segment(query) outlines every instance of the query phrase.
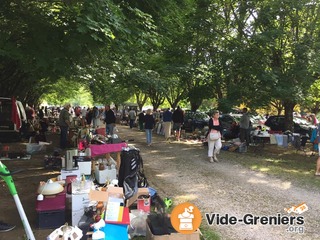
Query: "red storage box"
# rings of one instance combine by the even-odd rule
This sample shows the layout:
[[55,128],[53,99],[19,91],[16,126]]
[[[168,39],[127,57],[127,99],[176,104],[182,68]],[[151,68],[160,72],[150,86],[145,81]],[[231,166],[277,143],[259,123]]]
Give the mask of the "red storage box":
[[36,211],[39,212],[48,211],[65,209],[66,203],[66,192],[64,191],[60,193],[55,195],[50,195],[44,196],[44,197],[43,201],[40,201],[36,200]]
[[99,128],[95,130],[97,131],[96,132],[97,134],[105,136],[106,134],[106,128]]

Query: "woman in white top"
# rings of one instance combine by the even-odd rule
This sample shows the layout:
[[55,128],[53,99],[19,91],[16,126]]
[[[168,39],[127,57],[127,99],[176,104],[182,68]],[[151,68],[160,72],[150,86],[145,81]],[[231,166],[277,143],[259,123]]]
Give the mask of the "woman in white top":
[[215,110],[213,113],[212,118],[210,118],[209,123],[209,130],[207,135],[208,145],[208,153],[209,161],[212,162],[218,162],[217,155],[219,153],[222,146],[221,139],[223,129],[219,119],[219,111]]

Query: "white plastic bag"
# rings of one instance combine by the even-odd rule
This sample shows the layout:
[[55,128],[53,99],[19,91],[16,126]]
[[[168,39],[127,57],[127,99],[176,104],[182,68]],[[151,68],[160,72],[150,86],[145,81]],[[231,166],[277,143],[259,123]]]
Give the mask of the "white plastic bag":
[[31,142],[32,138],[30,138],[29,141],[29,143],[27,143],[26,148],[26,150],[28,154],[32,154],[38,152],[46,150],[46,145],[44,144],[33,143]]
[[130,216],[130,225],[128,231],[128,232],[130,235],[131,239],[136,236],[146,236],[146,220],[148,215],[149,214],[145,212],[140,210],[132,210]]

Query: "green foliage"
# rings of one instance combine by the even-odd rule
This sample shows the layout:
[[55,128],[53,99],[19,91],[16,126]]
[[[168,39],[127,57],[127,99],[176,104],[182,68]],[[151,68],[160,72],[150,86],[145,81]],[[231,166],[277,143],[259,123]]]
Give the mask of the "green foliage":
[[[194,111],[207,99],[217,102],[220,110],[227,111],[236,105],[244,104],[252,109],[265,107],[273,102],[280,103],[287,111],[291,111],[296,103],[304,103],[308,108],[319,109],[319,104],[314,97],[315,89],[308,90],[310,86],[319,76],[320,51],[319,32],[320,4],[306,0],[276,1],[160,0],[133,0],[129,1],[113,0],[47,1],[5,0],[0,2],[0,95],[17,95],[23,100],[37,102],[43,94],[48,93],[54,102],[52,88],[61,79],[76,79],[81,81],[91,93],[95,102],[120,104],[135,96],[140,107],[149,99],[155,109],[167,101],[171,107],[187,103]],[[60,93],[64,93],[63,89],[57,89]],[[69,94],[77,94],[71,90]]]
[[41,101],[42,102],[46,102],[50,105],[62,105],[68,102],[72,104],[74,106],[92,106],[93,104],[93,100],[91,94],[91,93],[86,86],[75,80],[71,80],[61,79],[59,81],[54,84],[50,85],[49,88],[48,93],[42,96]]
[[312,112],[317,114],[320,110],[320,80],[318,79],[312,84],[305,99],[303,103],[303,106],[308,109]]
[[[29,96],[24,94],[40,83],[39,79],[46,79],[40,84],[49,86],[62,76],[68,78],[79,78],[91,71],[93,66],[105,64],[104,58],[100,62],[101,57],[106,57],[106,54],[114,56],[118,52],[122,52],[133,43],[147,44],[153,41],[155,32],[151,16],[140,11],[129,7],[124,4],[118,4],[110,0],[103,0],[93,1],[87,0],[66,2],[62,1],[45,2],[39,1],[19,0],[14,2],[6,0],[0,2],[0,80],[1,84],[0,95],[19,95],[27,100]],[[8,81],[13,83],[9,86],[3,83]]]

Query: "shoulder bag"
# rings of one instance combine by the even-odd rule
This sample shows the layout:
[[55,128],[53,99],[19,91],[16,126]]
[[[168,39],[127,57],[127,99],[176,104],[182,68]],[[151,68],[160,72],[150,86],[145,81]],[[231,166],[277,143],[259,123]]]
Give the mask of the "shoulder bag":
[[211,141],[215,141],[219,139],[220,137],[220,133],[218,132],[210,132],[209,135],[209,140]]

